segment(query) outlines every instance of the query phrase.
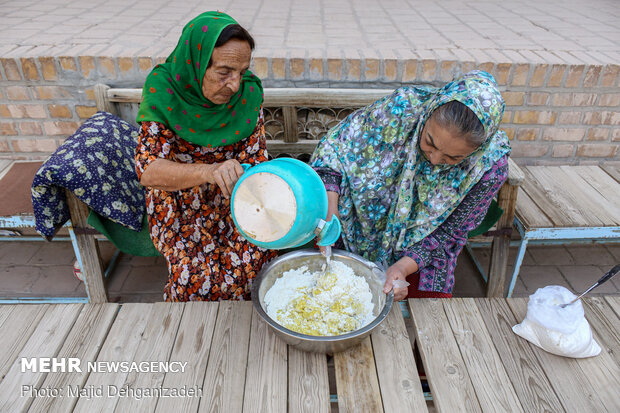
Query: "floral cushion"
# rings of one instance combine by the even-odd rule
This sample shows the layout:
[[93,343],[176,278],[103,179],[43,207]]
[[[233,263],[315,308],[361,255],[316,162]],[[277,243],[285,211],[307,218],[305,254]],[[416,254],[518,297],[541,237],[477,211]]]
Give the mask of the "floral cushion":
[[102,216],[136,231],[141,230],[143,216],[145,212],[144,187],[139,183],[135,170],[135,151],[138,135],[138,128],[107,112],[97,112],[57,149],[38,171],[32,183],[32,198],[36,229],[43,236],[51,238],[59,227],[63,225],[70,217],[63,188],[68,189],[93,210]]

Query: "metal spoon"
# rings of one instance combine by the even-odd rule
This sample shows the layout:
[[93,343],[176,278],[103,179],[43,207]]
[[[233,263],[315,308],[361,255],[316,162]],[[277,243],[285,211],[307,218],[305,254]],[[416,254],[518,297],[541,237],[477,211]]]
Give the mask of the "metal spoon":
[[574,303],[586,294],[595,288],[604,283],[610,279],[617,274],[620,270],[620,263],[610,270],[601,278],[584,292],[570,302],[559,306],[563,308]]
[[323,273],[323,275],[326,274],[328,268],[331,262],[332,252],[332,247],[330,246],[325,246],[325,249],[323,253],[322,253],[326,259],[326,264],[323,264],[321,270]]

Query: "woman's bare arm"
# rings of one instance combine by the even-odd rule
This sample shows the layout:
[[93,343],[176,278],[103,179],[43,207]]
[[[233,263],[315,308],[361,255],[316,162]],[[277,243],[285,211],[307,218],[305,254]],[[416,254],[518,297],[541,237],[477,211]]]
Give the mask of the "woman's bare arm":
[[207,183],[216,184],[220,187],[224,196],[229,197],[236,182],[244,171],[239,162],[233,159],[221,163],[209,164],[194,163],[190,164],[180,163],[164,159],[157,159],[146,167],[141,177],[140,182],[142,185],[167,191],[175,191],[189,188]]

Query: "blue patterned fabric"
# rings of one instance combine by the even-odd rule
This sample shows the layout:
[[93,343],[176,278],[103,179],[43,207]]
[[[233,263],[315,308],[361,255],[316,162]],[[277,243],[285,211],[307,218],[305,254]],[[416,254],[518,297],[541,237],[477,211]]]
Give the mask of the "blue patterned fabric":
[[70,217],[64,189],[68,189],[93,210],[103,217],[137,231],[141,230],[143,216],[145,212],[144,187],[139,183],[135,170],[135,149],[137,145],[138,128],[107,112],[97,112],[57,149],[41,167],[35,176],[32,186],[32,199],[37,232],[50,239],[59,227],[63,225]]
[[[354,112],[329,131],[317,146],[310,163],[313,168],[330,168],[342,176],[338,206],[343,229],[343,240],[347,249],[374,262],[383,262],[390,265],[397,261],[401,253],[433,232],[452,214],[471,189],[500,158],[510,153],[510,143],[504,132],[499,129],[505,105],[494,78],[484,71],[471,71],[440,88],[426,87],[404,87],[397,89],[390,95]],[[456,165],[434,165],[424,157],[419,148],[419,137],[426,121],[439,106],[455,100],[461,102],[476,114],[484,127],[487,139],[479,148]]]

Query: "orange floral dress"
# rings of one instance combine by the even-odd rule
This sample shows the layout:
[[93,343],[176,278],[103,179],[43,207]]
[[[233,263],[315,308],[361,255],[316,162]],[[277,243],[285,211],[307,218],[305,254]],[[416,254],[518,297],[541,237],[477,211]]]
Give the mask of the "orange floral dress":
[[[183,190],[168,192],[146,187],[146,204],[151,237],[156,247],[168,261],[169,277],[164,289],[165,301],[226,300],[249,300],[252,281],[262,266],[276,255],[276,251],[266,250],[249,243],[239,233],[234,225],[230,210],[230,200],[222,196],[219,186],[212,184],[206,184]],[[242,163],[256,164],[267,160],[264,125],[262,109],[256,127],[249,137],[234,144],[218,147],[208,147],[192,144],[180,138],[164,124],[156,122],[142,122],[136,154],[136,170],[139,178],[150,163],[159,158],[184,163],[219,163],[229,159],[235,159]]]

